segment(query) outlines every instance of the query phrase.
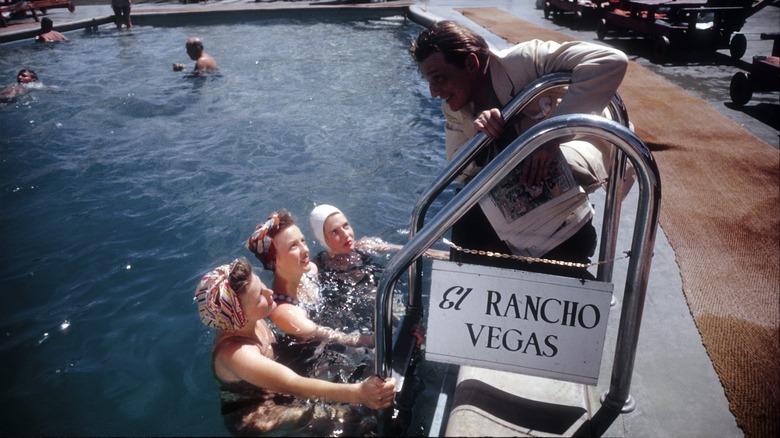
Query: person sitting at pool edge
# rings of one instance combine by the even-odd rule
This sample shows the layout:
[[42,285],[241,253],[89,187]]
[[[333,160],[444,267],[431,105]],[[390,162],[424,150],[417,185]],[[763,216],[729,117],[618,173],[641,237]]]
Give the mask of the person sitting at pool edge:
[[[305,403],[306,399],[323,399],[331,402],[365,406],[372,409],[384,409],[393,405],[395,394],[395,382],[393,378],[383,380],[375,375],[358,383],[337,383],[301,376],[287,366],[276,361],[275,336],[265,319],[278,310],[273,294],[253,272],[250,263],[243,256],[230,264],[217,267],[202,278],[194,295],[203,324],[218,329],[212,351],[212,368],[218,383],[226,425],[241,434],[271,431],[282,423],[293,423],[298,427],[306,427],[305,423],[312,419],[312,410],[320,404]],[[292,396],[304,401],[299,403],[283,398],[281,394]]]
[[43,17],[41,21],[40,29],[36,35],[34,39],[38,42],[44,42],[65,41],[69,40],[65,36],[58,32],[53,29],[53,21],[47,17]]
[[282,208],[278,213],[274,213],[264,222],[258,225],[245,245],[262,263],[265,269],[274,272],[273,284],[274,298],[278,305],[278,309],[269,319],[281,330],[288,334],[305,341],[315,340],[340,343],[344,345],[374,347],[374,335],[355,331],[349,334],[316,324],[310,319],[309,312],[314,312],[321,303],[320,286],[317,280],[317,266],[309,260],[309,250],[302,233],[291,214]]
[[[196,61],[194,68],[193,73],[201,75],[215,73],[217,70],[217,63],[210,55],[205,52],[202,41],[196,37],[190,37],[185,44],[187,54],[192,60]],[[187,67],[183,64],[179,63],[173,63],[173,71],[182,71]]]

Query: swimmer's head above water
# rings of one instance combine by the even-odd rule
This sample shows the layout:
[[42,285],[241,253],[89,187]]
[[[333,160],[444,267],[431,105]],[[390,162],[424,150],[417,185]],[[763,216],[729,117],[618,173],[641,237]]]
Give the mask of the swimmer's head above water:
[[324,227],[324,223],[330,216],[341,212],[339,209],[331,205],[325,204],[321,204],[313,209],[310,214],[309,221],[311,229],[318,243],[328,250],[332,250],[329,246],[325,238]]
[[323,204],[314,208],[310,215],[310,226],[317,240],[329,253],[342,254],[350,254],[355,248],[354,231],[346,217],[339,209],[331,205]]
[[[258,225],[255,230],[246,243],[246,246],[262,263],[265,270],[275,271],[277,266],[277,245],[274,241],[276,236],[280,234],[288,228],[293,227],[297,230],[293,216],[286,209],[280,209],[279,211],[272,214],[263,222]],[[307,254],[309,249],[306,249]]]
[[[270,297],[272,293],[253,272],[251,264],[245,257],[240,257],[229,264],[220,266],[207,273],[201,280],[196,290],[195,299],[198,305],[200,319],[207,326],[223,330],[232,331],[241,329],[253,318],[260,316],[264,317],[274,309],[275,305]],[[265,306],[261,315],[257,315],[257,305],[251,306],[246,314],[242,306],[241,297],[252,291],[252,287],[260,289],[260,294],[266,298],[264,302]],[[259,301],[250,296],[249,303],[255,303]]]
[[19,71],[17,75],[17,83],[21,84],[30,83],[38,81],[38,77],[36,73],[32,70],[26,68]]
[[241,329],[245,324],[245,319],[242,312],[237,292],[231,284],[230,279],[239,261],[238,259],[228,265],[222,265],[207,273],[201,280],[196,291],[195,299],[198,305],[201,321],[208,326],[225,330]]

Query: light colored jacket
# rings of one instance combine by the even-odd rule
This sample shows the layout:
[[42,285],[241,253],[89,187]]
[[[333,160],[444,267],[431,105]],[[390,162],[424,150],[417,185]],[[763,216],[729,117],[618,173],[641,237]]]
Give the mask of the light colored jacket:
[[[544,118],[551,116],[580,113],[601,114],[618,88],[626,72],[628,61],[625,54],[609,47],[587,42],[568,42],[561,44],[550,41],[531,40],[501,51],[491,51],[489,70],[494,91],[501,104],[505,105],[521,90],[535,80],[547,74],[559,72],[572,72],[571,85],[559,101],[555,96],[535,100],[524,112],[526,119],[521,124],[526,128]],[[604,164],[611,154],[603,145],[593,145],[579,140],[560,145],[579,183],[587,188],[605,180],[607,176]],[[449,162],[478,131],[473,128],[475,117],[473,103],[456,112],[451,110],[446,103],[442,101],[442,109],[446,119],[445,129],[447,161]],[[464,171],[459,180],[472,177],[480,170],[473,164]]]

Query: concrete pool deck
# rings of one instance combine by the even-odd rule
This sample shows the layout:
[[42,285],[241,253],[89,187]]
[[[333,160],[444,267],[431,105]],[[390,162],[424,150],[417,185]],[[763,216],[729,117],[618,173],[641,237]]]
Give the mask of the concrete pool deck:
[[[634,411],[604,421],[597,434],[607,436],[742,436],[722,387],[691,316],[684,295],[674,252],[663,233],[659,229],[651,272],[631,390],[636,406]],[[612,311],[599,384],[593,387],[524,376],[471,369],[460,378],[476,378],[521,397],[554,404],[580,407],[588,413],[561,435],[575,435],[587,418],[599,418],[599,396],[608,388],[623,283],[627,263],[624,259],[616,265],[614,280],[618,302]],[[486,0],[478,1],[430,0],[414,2],[390,2],[383,5],[397,6],[414,5],[412,11],[419,18],[441,18],[463,21],[476,28],[494,45],[500,46],[507,43],[464,17],[454,9],[460,7],[497,7],[537,24],[552,24],[542,18],[542,11],[534,8],[533,1]],[[246,9],[280,9],[312,7],[304,2],[287,2],[259,3],[237,0],[198,4],[172,4],[141,3],[134,6],[134,15],[155,14],[184,10],[203,11]],[[443,421],[440,428],[431,431],[431,435],[516,435],[547,436],[552,434],[500,424],[494,421],[477,422],[474,416]],[[73,13],[63,9],[50,10],[47,15],[52,18],[57,29],[66,32],[94,25],[113,27],[110,6],[78,6]],[[9,27],[0,28],[0,42],[18,41],[32,37],[40,25],[31,19],[13,21]],[[618,244],[618,252],[628,248],[630,236],[622,232]],[[554,29],[577,36],[577,32],[555,25]],[[631,197],[625,205],[629,209],[635,203]],[[382,7],[383,4],[367,4],[362,7]],[[355,6],[350,2],[343,2],[343,6]]]

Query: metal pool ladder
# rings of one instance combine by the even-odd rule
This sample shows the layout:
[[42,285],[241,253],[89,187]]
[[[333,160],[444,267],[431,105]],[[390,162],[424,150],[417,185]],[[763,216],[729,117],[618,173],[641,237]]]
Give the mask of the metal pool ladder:
[[[486,166],[426,224],[425,215],[434,200],[492,140],[479,132],[426,189],[419,197],[412,215],[409,242],[392,258],[379,282],[375,307],[376,358],[375,371],[379,377],[396,376],[401,384],[400,397],[403,393],[403,380],[409,369],[415,344],[409,336],[398,336],[404,328],[420,321],[422,317],[422,255],[471,208],[525,158],[546,142],[574,135],[586,135],[607,141],[615,146],[615,157],[610,173],[606,194],[598,260],[614,260],[621,206],[620,192],[628,162],[633,166],[639,189],[639,195],[613,366],[609,390],[601,398],[603,408],[618,413],[631,412],[635,407],[635,402],[629,393],[658,221],[661,191],[658,168],[648,148],[628,127],[628,117],[621,98],[616,94],[607,108],[609,118],[582,114],[559,116],[544,120],[523,133]],[[572,76],[566,72],[542,77],[521,91],[501,112],[507,123],[521,112],[525,106],[541,94],[557,87],[567,87]],[[396,283],[404,270],[408,270],[409,284],[407,308],[394,343],[392,329],[392,296]],[[597,280],[611,283],[614,263],[608,262],[598,266]],[[380,414],[379,431],[380,435],[389,434],[390,409]]]

